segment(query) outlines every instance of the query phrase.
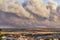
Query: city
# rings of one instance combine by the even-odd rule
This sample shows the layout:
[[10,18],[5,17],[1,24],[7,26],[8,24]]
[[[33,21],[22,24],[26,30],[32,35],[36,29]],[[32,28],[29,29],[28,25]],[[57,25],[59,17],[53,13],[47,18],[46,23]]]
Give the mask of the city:
[[[40,30],[38,27],[36,30],[34,28],[33,29],[31,28],[31,29],[17,29],[17,31],[16,32],[12,30],[16,30],[16,29],[9,29],[9,31],[7,31],[8,29],[4,29],[1,31],[1,35],[2,35],[2,40],[60,40],[60,32],[59,32],[59,29],[58,30],[54,30],[54,29],[43,29],[42,27]],[[53,30],[54,30],[54,31]],[[5,31],[5,32],[4,32]],[[10,31],[10,32],[9,32]]]
[[0,0],[0,40],[60,40],[60,0]]

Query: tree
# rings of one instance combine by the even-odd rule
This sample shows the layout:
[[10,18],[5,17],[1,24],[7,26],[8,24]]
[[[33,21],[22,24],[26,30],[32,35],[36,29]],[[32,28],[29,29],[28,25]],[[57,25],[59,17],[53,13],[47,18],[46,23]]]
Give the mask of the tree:
[[0,40],[2,40],[2,36],[3,36],[1,33],[2,29],[0,29]]

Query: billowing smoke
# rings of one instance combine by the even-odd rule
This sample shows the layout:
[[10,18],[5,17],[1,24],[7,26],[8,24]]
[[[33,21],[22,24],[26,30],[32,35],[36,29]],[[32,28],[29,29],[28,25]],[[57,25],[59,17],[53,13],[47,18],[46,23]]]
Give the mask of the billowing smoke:
[[[2,5],[4,5],[2,9],[6,11],[13,12],[17,13],[18,15],[20,15],[20,16],[22,15],[27,17],[27,16],[30,17],[30,15],[34,14],[40,17],[45,17],[45,18],[49,18],[50,15],[50,11],[56,10],[57,6],[56,2],[53,1],[53,0],[49,0],[47,4],[44,4],[42,0],[27,0],[27,3],[25,4],[26,6],[23,7],[22,4],[15,0],[6,0],[5,1],[3,0]],[[27,12],[25,13],[25,12]],[[47,8],[48,8],[48,9]],[[21,12],[20,12],[21,11]],[[19,14],[20,13],[20,14]],[[27,14],[27,15],[26,14]],[[34,15],[33,16],[34,16]]]
[[41,1],[43,0],[29,0],[27,4],[26,9],[27,9],[31,12],[33,13],[31,14],[34,14],[40,17],[43,17],[48,18],[50,14],[47,8],[46,9],[46,5]]
[[[8,25],[9,24],[9,25],[12,25],[12,26],[18,26],[18,27],[43,27],[44,28],[44,27],[48,27],[49,28],[51,27],[52,28],[52,27],[59,27],[60,24],[59,23],[60,23],[59,19],[60,20],[59,17],[60,17],[60,6],[57,5],[57,3],[54,0],[50,0],[46,4],[42,0],[28,0],[26,2],[24,2],[24,4],[20,3],[18,1],[15,0],[11,0],[9,2],[3,1],[0,2],[0,10],[3,10],[1,11],[0,16],[1,19],[0,19],[0,23],[2,23],[3,24],[4,22],[8,24],[4,24],[4,25]],[[7,13],[7,12],[9,12]],[[3,22],[3,23],[2,22]]]
[[49,0],[48,3],[49,6],[51,6],[51,8],[56,10],[57,6],[57,3],[53,0]]
[[25,17],[29,18],[33,18],[34,17],[30,15],[30,13],[26,11],[23,7],[21,3],[20,3],[16,0],[3,0],[1,5],[3,5],[2,10],[6,12],[9,12],[16,13],[16,15]]

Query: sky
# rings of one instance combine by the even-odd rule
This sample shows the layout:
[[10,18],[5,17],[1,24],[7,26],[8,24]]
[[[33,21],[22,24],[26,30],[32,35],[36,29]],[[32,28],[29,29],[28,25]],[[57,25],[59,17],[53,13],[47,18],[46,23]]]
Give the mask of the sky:
[[[60,5],[60,0],[53,0],[56,1],[57,4]],[[26,0],[19,0],[20,2],[24,2]],[[47,0],[43,0],[45,3],[49,1]]]
[[[53,0],[59,5],[60,5],[60,0]],[[48,2],[48,0],[44,0],[44,2]]]

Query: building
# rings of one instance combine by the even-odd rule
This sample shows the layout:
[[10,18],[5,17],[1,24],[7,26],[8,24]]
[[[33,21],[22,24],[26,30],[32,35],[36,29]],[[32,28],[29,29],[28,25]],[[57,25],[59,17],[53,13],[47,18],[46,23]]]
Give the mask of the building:
[[[27,40],[29,39],[34,40],[60,40],[60,33],[59,29],[52,29],[54,28],[50,29],[42,29],[38,28],[36,29],[32,28],[34,29],[17,29],[17,31],[15,32],[12,30],[16,30],[14,29],[8,29],[12,31],[9,32],[8,33],[6,29],[2,29],[6,31],[5,32],[1,32],[1,34],[2,34],[6,35],[5,34],[9,36],[10,39],[12,37],[8,35],[14,35],[17,36],[17,39],[21,39],[24,40],[22,39]],[[14,37],[15,36],[13,36],[13,37]],[[7,37],[5,37],[5,38],[6,38]]]

